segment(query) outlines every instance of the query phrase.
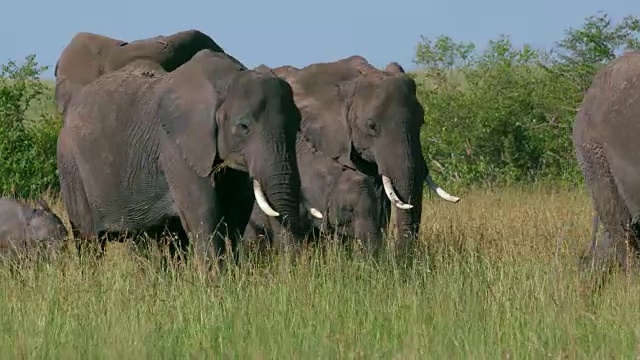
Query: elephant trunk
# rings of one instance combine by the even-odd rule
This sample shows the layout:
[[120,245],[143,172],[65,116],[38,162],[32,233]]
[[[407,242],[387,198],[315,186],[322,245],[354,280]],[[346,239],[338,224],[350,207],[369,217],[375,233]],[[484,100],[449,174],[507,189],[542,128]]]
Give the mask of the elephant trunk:
[[268,215],[274,218],[288,235],[292,237],[297,241],[301,235],[299,221],[300,191],[300,178],[296,161],[294,143],[288,144],[283,147],[275,144],[284,144],[284,141],[269,141],[264,144],[260,161],[249,161],[250,174],[253,178],[254,193],[257,205]]
[[[384,190],[391,203],[396,209],[396,238],[402,251],[406,250],[412,238],[416,236],[420,226],[422,209],[422,198],[425,175],[424,161],[418,139],[410,139],[404,141],[405,146],[399,146],[387,147],[385,158],[391,159],[392,163],[386,164],[382,161],[377,161],[382,164],[379,168],[382,179]],[[394,142],[399,145],[404,142]],[[408,159],[416,159],[411,161]]]

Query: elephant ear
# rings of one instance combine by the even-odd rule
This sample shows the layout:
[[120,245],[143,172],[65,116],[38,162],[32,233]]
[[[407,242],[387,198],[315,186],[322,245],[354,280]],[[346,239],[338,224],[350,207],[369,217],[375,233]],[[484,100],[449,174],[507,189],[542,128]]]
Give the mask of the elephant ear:
[[216,114],[222,101],[219,94],[199,71],[191,71],[187,66],[176,70],[168,75],[160,91],[158,105],[158,121],[170,140],[175,142],[179,152],[199,176],[205,177],[210,175],[217,155],[217,130]]
[[404,74],[405,72],[404,68],[398,63],[396,62],[389,62],[391,63],[387,64],[384,70],[386,72],[388,72],[392,74],[400,74],[400,73]]
[[262,74],[265,74],[273,76],[277,76],[274,71],[266,65],[265,64],[261,64],[253,69],[255,71]]
[[341,105],[340,112],[337,117],[341,127],[339,134],[336,134],[336,140],[340,142],[343,150],[344,148],[343,154],[339,160],[343,164],[353,167],[358,167],[353,161],[352,153],[355,149],[353,144],[352,137],[353,136],[351,123],[356,121],[357,116],[357,112],[354,106],[355,97],[358,91],[358,88],[360,84],[359,77],[351,80],[342,82],[337,86],[337,99]]

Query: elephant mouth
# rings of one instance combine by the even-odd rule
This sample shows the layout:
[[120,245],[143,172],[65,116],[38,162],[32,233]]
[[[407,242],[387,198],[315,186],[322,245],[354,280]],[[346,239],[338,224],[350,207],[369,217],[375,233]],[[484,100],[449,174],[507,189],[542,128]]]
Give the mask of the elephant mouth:
[[[277,217],[281,214],[275,210],[269,203],[265,194],[264,193],[263,188],[261,184],[258,180],[254,178],[253,181],[253,189],[256,203],[261,210],[267,215],[271,217]],[[321,212],[315,208],[309,207],[308,209],[311,215],[316,218],[320,219],[324,218]]]
[[400,209],[407,210],[413,208],[413,205],[405,203],[400,199],[395,190],[393,186],[392,181],[388,176],[382,175],[382,180],[385,192],[386,195],[393,205]]
[[247,162],[242,154],[231,154],[223,158],[219,156],[216,157],[214,164],[212,168],[214,173],[219,170],[221,170],[225,168],[229,168],[237,171],[249,173]]
[[[385,193],[394,206],[400,209],[407,210],[413,208],[413,205],[405,203],[400,199],[395,190],[392,183],[392,180],[388,177],[381,174]],[[428,172],[425,176],[424,180],[432,191],[433,191],[440,197],[448,201],[453,202],[457,202],[461,199],[456,196],[450,194],[439,186],[438,184],[434,182],[429,173]]]
[[267,200],[263,190],[262,191],[262,186],[258,180],[253,179],[253,189],[256,202],[259,208],[267,215],[271,217],[276,217],[280,215],[277,211],[273,209]]
[[247,165],[243,164],[233,163],[235,162],[231,162],[226,164],[225,165],[225,166],[235,170],[244,172],[248,172],[248,168]]
[[[404,210],[413,208],[413,206],[402,201],[401,201],[394,188],[391,179],[380,172],[380,169],[376,163],[362,158],[359,154],[353,143],[351,143],[350,155],[349,159],[355,166],[355,170],[362,172],[366,175],[374,177],[381,176],[383,181],[385,192],[390,201],[397,207]],[[437,184],[431,177],[429,171],[426,171],[423,179],[427,186],[441,198],[450,202],[456,203],[461,199],[458,197],[450,194]],[[347,165],[348,167],[353,169],[352,166]]]

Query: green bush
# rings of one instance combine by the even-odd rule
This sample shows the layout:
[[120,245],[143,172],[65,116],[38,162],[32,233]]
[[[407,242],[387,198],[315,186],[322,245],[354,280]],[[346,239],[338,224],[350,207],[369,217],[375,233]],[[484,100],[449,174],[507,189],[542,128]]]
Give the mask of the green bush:
[[[434,41],[424,36],[416,47],[415,63],[422,68],[412,75],[417,81],[419,98],[425,108],[425,123],[421,135],[425,156],[438,181],[454,191],[459,187],[504,185],[535,182],[580,183],[583,178],[576,163],[571,140],[572,125],[584,94],[597,70],[620,54],[623,49],[639,49],[640,20],[632,16],[626,17],[616,24],[604,13],[586,18],[582,28],[566,30],[564,38],[548,51],[542,51],[527,45],[516,47],[505,34],[488,43],[481,52],[474,43],[457,42],[447,36],[438,36]],[[46,67],[39,66],[31,54],[21,66],[12,61],[2,67],[0,77],[0,193],[26,197],[59,188],[56,166],[56,140],[62,123],[53,103],[52,88],[39,79]]]
[[476,44],[457,42],[447,36],[438,36],[434,42],[424,36],[416,48],[415,63],[423,67],[416,75],[419,97],[425,108],[425,123],[421,135],[425,155],[434,171],[442,174],[443,183],[450,182],[458,186],[507,184],[542,181],[581,183],[582,176],[576,163],[571,139],[572,125],[584,93],[598,69],[618,55],[623,48],[638,48],[639,20],[628,16],[615,26],[605,13],[587,18],[583,28],[567,30],[564,38],[550,51],[544,52],[527,45],[517,48],[511,42],[508,36],[503,35],[488,44],[483,51],[476,51]]
[[13,60],[2,66],[0,74],[0,194],[5,195],[11,194],[21,198],[37,195],[47,190],[55,190],[59,188],[56,163],[56,143],[61,124],[61,120],[56,112],[50,111],[52,99],[51,90],[39,77],[48,67],[39,66],[34,55],[26,56],[24,63],[18,66]]

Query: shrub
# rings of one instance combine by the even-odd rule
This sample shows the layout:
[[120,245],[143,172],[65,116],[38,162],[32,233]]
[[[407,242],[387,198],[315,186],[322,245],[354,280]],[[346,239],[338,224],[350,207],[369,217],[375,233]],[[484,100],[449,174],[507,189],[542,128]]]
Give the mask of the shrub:
[[638,48],[639,20],[628,16],[615,26],[605,13],[587,18],[583,28],[567,30],[564,38],[549,52],[537,50],[526,44],[519,48],[513,45],[508,36],[502,35],[496,40],[490,41],[483,51],[478,51],[475,44],[455,41],[447,36],[439,36],[433,41],[424,36],[416,48],[415,63],[423,67],[416,75],[419,97],[425,108],[425,123],[421,135],[425,155],[434,171],[442,173],[444,182],[455,182],[457,186],[494,185],[541,181],[579,183],[583,179],[576,163],[571,139],[572,125],[584,93],[598,69],[619,54],[623,48]]
[[52,99],[50,86],[41,81],[40,76],[48,67],[38,65],[33,54],[26,57],[24,63],[20,65],[13,61],[3,65],[0,74],[0,191],[4,195],[10,194],[24,198],[39,194],[46,190],[55,190],[59,189],[56,162],[56,142],[62,121],[57,113],[49,110]]
[[[414,62],[422,68],[412,75],[417,81],[419,98],[425,108],[425,125],[421,132],[421,139],[427,160],[438,181],[454,191],[459,187],[504,185],[536,182],[581,183],[582,176],[576,163],[571,140],[572,125],[584,93],[596,71],[620,54],[623,50],[640,48],[640,19],[629,15],[615,25],[607,14],[601,13],[586,18],[582,28],[566,30],[564,37],[549,52],[535,49],[529,45],[515,46],[505,34],[491,41],[479,52],[477,44],[458,42],[443,34],[433,40],[423,36],[417,46]],[[40,80],[40,76],[48,67],[39,66],[31,54],[21,66],[12,61],[1,67],[0,80],[0,193],[24,197],[59,188],[56,166],[56,140],[62,123],[53,103],[52,89]]]

